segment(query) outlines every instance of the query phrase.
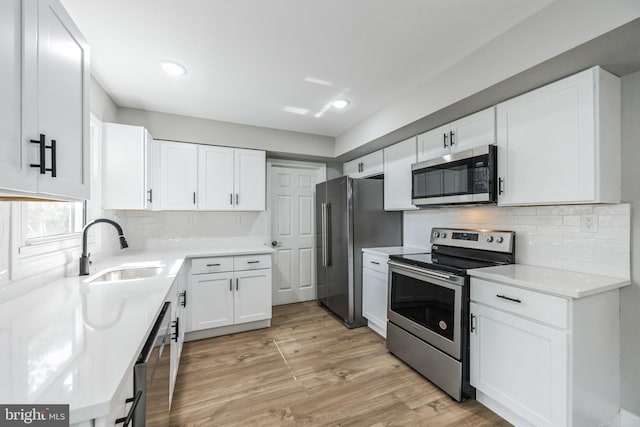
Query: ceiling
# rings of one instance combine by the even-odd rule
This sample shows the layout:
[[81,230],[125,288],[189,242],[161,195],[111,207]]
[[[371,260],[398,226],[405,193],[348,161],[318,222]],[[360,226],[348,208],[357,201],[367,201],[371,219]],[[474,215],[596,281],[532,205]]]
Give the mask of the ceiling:
[[[368,116],[454,64],[492,39],[549,4],[550,0],[236,0],[61,0],[65,7],[90,43],[92,72],[119,106],[330,136],[338,135]],[[175,61],[186,67],[187,75],[171,78],[161,70],[160,63],[165,60]],[[337,98],[349,99],[350,105],[342,111],[328,107]],[[287,112],[285,106],[309,110],[304,115]]]

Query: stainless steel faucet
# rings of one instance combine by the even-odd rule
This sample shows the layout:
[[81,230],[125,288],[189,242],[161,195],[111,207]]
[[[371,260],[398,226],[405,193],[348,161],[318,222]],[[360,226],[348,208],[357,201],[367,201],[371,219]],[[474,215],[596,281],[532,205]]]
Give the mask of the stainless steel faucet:
[[89,275],[90,258],[90,254],[88,254],[87,242],[88,238],[88,229],[98,223],[108,223],[115,227],[118,233],[121,250],[127,248],[128,244],[121,227],[118,223],[112,220],[104,218],[99,218],[87,224],[86,224],[83,230],[82,247],[82,254],[80,258],[79,271],[79,276]]

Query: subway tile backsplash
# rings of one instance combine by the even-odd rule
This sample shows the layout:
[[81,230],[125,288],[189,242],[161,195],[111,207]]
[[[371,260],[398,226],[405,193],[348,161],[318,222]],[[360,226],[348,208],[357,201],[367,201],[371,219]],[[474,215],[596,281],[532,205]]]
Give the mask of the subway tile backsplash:
[[[549,267],[581,272],[627,278],[630,278],[630,230],[631,208],[629,204],[615,205],[571,205],[527,207],[498,207],[494,206],[472,207],[454,207],[404,212],[404,244],[408,246],[429,247],[429,234],[432,227],[472,228],[512,230],[516,232],[516,263]],[[593,231],[582,231],[581,222],[583,214],[595,215],[596,222]]]

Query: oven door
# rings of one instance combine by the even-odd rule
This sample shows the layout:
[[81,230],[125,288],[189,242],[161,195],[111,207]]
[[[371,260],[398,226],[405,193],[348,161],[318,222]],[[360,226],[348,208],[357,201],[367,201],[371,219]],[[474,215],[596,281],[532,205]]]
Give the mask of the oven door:
[[462,277],[405,265],[390,260],[388,306],[388,320],[458,360],[461,358],[461,338],[462,328],[461,321],[464,278]]
[[496,172],[496,146],[484,146],[477,148],[463,151],[412,165],[412,203],[417,206],[480,203],[494,203],[496,199],[496,186],[495,182]]

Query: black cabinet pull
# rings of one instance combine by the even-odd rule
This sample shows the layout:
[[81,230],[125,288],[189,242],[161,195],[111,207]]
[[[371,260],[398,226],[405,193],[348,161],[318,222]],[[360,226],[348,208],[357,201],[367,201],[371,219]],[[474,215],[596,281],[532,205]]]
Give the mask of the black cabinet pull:
[[504,194],[504,190],[503,186],[504,182],[504,179],[500,177],[498,180],[498,194],[500,195]]
[[196,192],[193,192],[193,203],[195,206],[196,202]]
[[152,189],[148,189],[150,190],[147,190],[148,195],[149,193],[149,198],[146,200],[150,203],[152,203],[153,198],[152,197]]
[[240,194],[236,193],[236,199],[235,197],[236,202],[236,205],[240,204],[239,203],[239,195]]
[[187,296],[187,291],[185,290],[180,294],[182,298],[181,306],[184,307],[186,307]]
[[475,332],[476,328],[476,326],[475,321],[476,317],[472,312],[470,315],[470,331],[471,333]]
[[447,141],[448,137],[447,133],[444,133],[443,136],[443,144],[444,148],[447,148],[448,146]]
[[240,279],[236,278],[236,291],[240,290],[239,289],[239,280]]
[[230,291],[233,291],[233,285],[232,283],[233,281],[230,277],[229,282]]
[[46,174],[45,149],[45,134],[39,134],[39,140],[30,140],[30,143],[39,144],[39,164],[30,164],[30,168],[31,167],[39,168],[39,174]]
[[260,262],[261,261],[248,261],[247,264],[256,264]]
[[49,146],[45,146],[45,148],[50,149],[51,149],[51,168],[44,169],[47,171],[50,171],[53,178],[57,177],[57,166],[56,145],[56,140],[51,139],[51,145]]
[[134,402],[130,409],[126,417],[116,419],[114,424],[124,423],[122,427],[128,427],[131,422],[133,418],[136,408],[141,399],[143,392],[139,390],[133,398],[126,399],[126,403]]
[[449,143],[450,141],[450,146],[453,146],[454,144],[454,139],[455,133],[452,131],[450,131],[450,136]]
[[523,302],[519,299],[511,298],[504,295],[501,295],[497,294],[496,297],[504,299],[510,301],[518,303],[519,303]]
[[173,337],[171,338],[176,342],[178,342],[179,334],[179,317],[173,322],[173,326],[175,327],[175,332]]
[[230,205],[233,205],[233,193],[230,193]]
[[376,265],[380,265],[380,263],[376,261],[370,261],[371,263]]
[[220,264],[218,263],[213,263],[209,264],[206,264],[207,267],[220,266]]

